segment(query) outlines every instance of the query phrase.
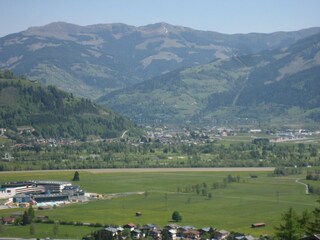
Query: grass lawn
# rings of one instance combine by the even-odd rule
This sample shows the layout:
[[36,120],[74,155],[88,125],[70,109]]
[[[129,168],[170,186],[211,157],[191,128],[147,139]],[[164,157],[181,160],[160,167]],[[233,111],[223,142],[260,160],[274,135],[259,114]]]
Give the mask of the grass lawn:
[[54,235],[54,224],[34,224],[34,228],[35,232],[32,236],[30,233],[30,225],[24,226],[3,226],[2,232],[0,232],[0,237],[12,237],[35,238],[43,238],[50,237],[51,239],[55,238],[66,239],[70,238],[75,239],[80,239],[89,233],[93,232],[99,228],[90,227],[82,226],[72,226],[58,225],[57,236]]
[[[275,177],[269,177],[267,172],[259,172],[255,173],[249,172],[183,172],[125,173],[92,173],[80,171],[80,181],[78,182],[84,190],[103,194],[137,192],[145,192],[149,194],[136,194],[109,200],[98,200],[90,203],[76,204],[45,211],[36,211],[36,214],[49,216],[51,220],[79,221],[93,223],[116,224],[122,225],[131,222],[138,224],[152,223],[163,226],[170,222],[172,212],[178,210],[183,217],[181,225],[192,225],[196,227],[212,226],[216,228],[231,231],[237,231],[258,236],[262,234],[272,234],[275,226],[279,226],[281,214],[291,206],[299,213],[306,209],[312,210],[316,205],[317,196],[305,194],[304,186],[295,182],[296,178],[301,178],[305,176]],[[42,172],[38,173],[0,173],[0,182],[34,179],[55,180],[69,181],[73,176],[73,172],[64,172],[56,173]],[[212,198],[205,197],[192,192],[183,191],[189,186],[203,183],[207,184],[207,191],[212,193]],[[226,188],[212,189],[213,182],[222,182],[227,175],[240,176],[240,183],[230,183]],[[251,224],[258,222],[265,222],[267,227],[255,229],[250,228]],[[16,209],[0,210],[0,216],[6,216],[13,212],[19,211]],[[134,215],[138,211],[143,213],[139,218]],[[70,229],[68,233],[70,238],[75,237]],[[92,228],[83,227],[89,234]],[[59,226],[63,235],[63,228],[68,226]],[[54,225],[49,225],[50,234]],[[250,178],[250,175],[256,175],[258,178]],[[29,232],[29,228],[23,231]],[[19,230],[14,232],[18,234]],[[178,192],[177,189],[183,190]]]

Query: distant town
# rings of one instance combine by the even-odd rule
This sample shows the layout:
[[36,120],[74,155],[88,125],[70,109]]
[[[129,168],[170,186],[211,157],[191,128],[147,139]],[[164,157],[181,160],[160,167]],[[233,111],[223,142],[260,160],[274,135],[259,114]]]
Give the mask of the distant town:
[[146,126],[147,134],[147,138],[152,139],[164,143],[172,143],[170,144],[179,143],[207,143],[217,141],[222,139],[223,137],[232,136],[243,133],[252,134],[254,139],[256,134],[262,134],[266,135],[271,142],[277,142],[297,140],[302,140],[307,138],[311,136],[320,135],[320,131],[312,131],[305,129],[289,129],[280,131],[280,130],[275,131],[267,129],[265,130],[257,128],[238,128],[216,127],[207,127],[191,129],[184,128],[180,129],[176,128],[172,129],[165,126],[163,127],[156,127]]
[[[297,129],[275,130],[255,128],[241,128],[219,127],[214,126],[210,127],[181,128],[164,126],[145,126],[144,128],[146,133],[145,137],[141,139],[140,144],[149,141],[154,141],[162,143],[175,144],[184,143],[188,144],[207,143],[218,141],[225,137],[231,136],[235,136],[239,134],[252,134],[252,138],[256,138],[258,134],[265,135],[272,142],[279,142],[301,140],[306,140],[310,137],[320,135],[320,130],[314,131],[306,129]],[[61,145],[71,145],[84,140],[77,139],[55,138],[50,138],[46,139],[41,137],[36,137],[31,134],[36,130],[30,126],[17,127],[17,131],[13,134],[16,136],[27,136],[28,141],[24,141],[23,143],[15,143],[10,147],[17,149],[33,149],[37,146],[46,146],[53,147]],[[86,139],[85,142],[100,142],[107,141],[109,142],[124,141],[126,136],[126,130],[120,138],[104,139]],[[0,137],[7,138],[7,129],[3,128],[0,128]],[[10,156],[2,156],[2,160],[10,160]]]

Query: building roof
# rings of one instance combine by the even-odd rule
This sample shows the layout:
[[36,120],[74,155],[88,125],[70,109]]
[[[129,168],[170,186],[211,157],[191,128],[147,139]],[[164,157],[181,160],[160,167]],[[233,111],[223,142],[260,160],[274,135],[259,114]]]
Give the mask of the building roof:
[[254,240],[256,238],[252,237],[254,236],[249,235],[245,236],[245,239],[248,240]]
[[71,185],[66,185],[68,186],[64,186],[63,190],[76,190],[80,188],[80,186],[78,185],[73,185],[75,186]]
[[181,227],[177,224],[169,224],[164,227],[174,229]]
[[154,224],[149,224],[151,223],[144,225],[151,228],[153,228],[157,226]]
[[185,231],[190,230],[192,230],[197,229],[193,226],[192,226],[186,225],[188,226],[182,226],[178,228],[181,229]]
[[108,228],[104,228],[104,230],[109,232],[116,233],[118,231],[117,228],[111,227],[106,227]]
[[201,229],[200,230],[204,232],[209,232],[211,229],[211,227],[205,227]]
[[135,227],[136,225],[132,223],[127,223],[129,224],[125,224],[124,226]]
[[71,185],[71,183],[70,182],[62,181],[58,181],[42,180],[32,180],[29,182],[32,182],[38,184],[53,184],[60,185],[64,185],[66,184]]
[[229,234],[229,232],[225,230],[218,230],[220,231],[216,231],[216,233],[225,234]]

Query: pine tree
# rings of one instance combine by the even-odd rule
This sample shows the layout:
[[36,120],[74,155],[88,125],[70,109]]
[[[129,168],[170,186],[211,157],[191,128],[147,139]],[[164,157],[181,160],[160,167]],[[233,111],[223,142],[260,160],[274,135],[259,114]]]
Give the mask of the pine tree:
[[298,221],[299,221],[300,227],[302,231],[303,232],[307,232],[308,228],[308,225],[310,221],[311,217],[310,211],[309,213],[308,210],[304,210],[306,211],[303,211],[301,216]]
[[30,205],[29,209],[28,210],[28,214],[30,222],[34,220],[33,219],[35,218],[35,212],[32,206]]
[[290,207],[288,211],[282,215],[282,221],[284,221],[284,224],[280,224],[280,226],[278,227],[276,227],[276,235],[279,239],[288,240],[286,239],[294,240],[298,240],[301,238],[302,232],[300,226],[299,219],[297,213]]
[[22,224],[25,225],[29,224],[30,222],[30,218],[27,211],[25,211],[22,218]]
[[[320,206],[318,206],[312,212],[312,219],[309,223],[308,230],[308,234],[319,234],[320,232]],[[320,204],[320,199],[316,201]]]
[[74,176],[72,180],[73,181],[79,181],[80,179],[79,173],[77,170],[74,174]]

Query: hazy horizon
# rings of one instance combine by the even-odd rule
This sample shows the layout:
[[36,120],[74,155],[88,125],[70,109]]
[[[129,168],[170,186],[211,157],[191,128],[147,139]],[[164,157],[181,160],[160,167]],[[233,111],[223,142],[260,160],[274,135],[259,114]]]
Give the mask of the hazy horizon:
[[254,1],[250,0],[236,1],[229,0],[225,1],[209,0],[203,0],[200,2],[193,0],[176,0],[172,1],[166,0],[156,2],[145,0],[133,1],[127,0],[109,1],[97,0],[93,3],[87,0],[71,1],[60,1],[38,0],[29,1],[21,0],[12,1],[10,0],[1,0],[1,6],[7,11],[3,11],[0,17],[0,38],[9,34],[23,31],[30,27],[41,26],[54,22],[65,22],[82,26],[101,24],[122,23],[135,26],[143,26],[160,22],[187,27],[199,30],[212,31],[229,34],[240,33],[250,33],[254,32],[263,33],[268,33],[280,31],[294,31],[302,29],[320,26],[320,14],[317,13],[320,8],[320,1],[316,0],[303,1],[301,0],[287,0],[279,1],[275,0],[265,1]]

